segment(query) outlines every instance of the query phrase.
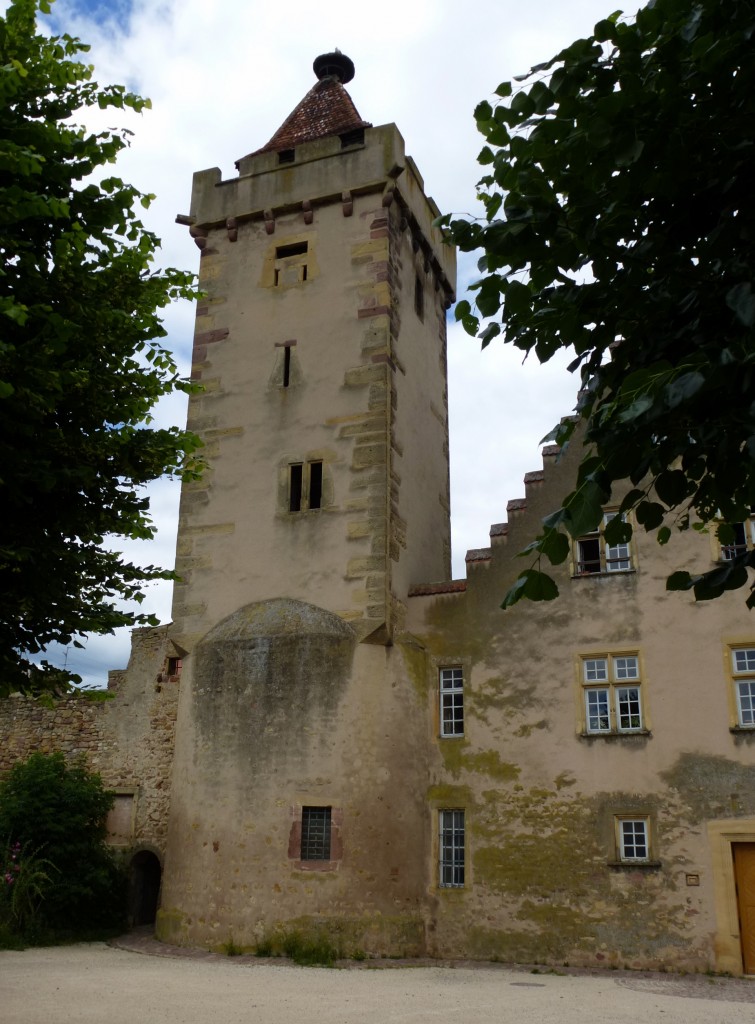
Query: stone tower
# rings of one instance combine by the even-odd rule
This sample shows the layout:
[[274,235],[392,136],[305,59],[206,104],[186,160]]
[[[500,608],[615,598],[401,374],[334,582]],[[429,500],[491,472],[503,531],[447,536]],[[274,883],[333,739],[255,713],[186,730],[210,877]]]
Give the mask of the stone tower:
[[[195,174],[188,225],[202,255],[192,371],[204,389],[190,400],[188,427],[203,437],[207,469],[201,481],[183,486],[171,642],[183,665],[159,935],[172,941],[252,944],[294,919],[321,923],[338,906],[338,920],[352,920],[355,942],[376,949],[422,949],[421,905],[427,840],[423,763],[424,719],[393,666],[411,584],[449,577],[450,549],[445,320],[454,289],[455,255],[432,225],[438,213],[395,125],[373,127],[361,118],[344,86],[355,73],[352,62],[338,51],[315,60],[317,82],[266,145],[237,161],[238,176],[224,181],[218,168]],[[399,853],[411,839],[415,863]],[[326,845],[309,847],[310,827]]]

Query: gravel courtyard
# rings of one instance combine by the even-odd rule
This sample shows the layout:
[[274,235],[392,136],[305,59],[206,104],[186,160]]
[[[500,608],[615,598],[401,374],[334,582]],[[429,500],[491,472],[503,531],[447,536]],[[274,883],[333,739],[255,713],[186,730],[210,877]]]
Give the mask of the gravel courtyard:
[[296,1024],[308,1020],[323,1024],[414,1024],[502,1022],[516,1024],[633,1024],[639,1021],[660,1021],[664,1024],[755,1024],[755,980],[617,972],[594,974],[536,974],[524,969],[489,965],[444,967],[399,965],[377,969],[367,963],[345,969],[304,968],[245,957],[233,958],[184,951],[153,956],[156,944],[117,948],[96,943],[0,953],[0,1021],[5,1024],[127,1024],[149,1020],[161,1024]]

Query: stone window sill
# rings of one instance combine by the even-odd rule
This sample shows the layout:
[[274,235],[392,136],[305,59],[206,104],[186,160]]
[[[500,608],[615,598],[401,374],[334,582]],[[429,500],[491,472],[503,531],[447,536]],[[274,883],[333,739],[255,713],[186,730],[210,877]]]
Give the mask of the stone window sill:
[[650,860],[646,861],[608,861],[607,866],[612,869],[635,870],[655,871],[661,869],[662,865],[661,861],[657,860]]
[[583,731],[579,734],[579,738],[589,740],[602,740],[607,741],[626,740],[630,740],[637,737],[647,738],[652,736],[651,730],[646,729],[626,731],[619,732],[615,731],[603,732],[591,732]]
[[572,573],[571,577],[573,580],[597,578],[614,578],[635,575],[637,571],[634,567],[626,570],[616,570],[612,571],[602,570],[598,572],[590,572]]

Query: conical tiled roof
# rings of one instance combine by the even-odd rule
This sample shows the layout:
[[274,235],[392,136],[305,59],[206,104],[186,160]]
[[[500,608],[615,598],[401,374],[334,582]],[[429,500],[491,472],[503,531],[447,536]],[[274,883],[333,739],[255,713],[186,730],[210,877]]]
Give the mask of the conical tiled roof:
[[[345,75],[323,73],[334,71],[333,65],[325,62],[326,57],[339,58],[350,66],[353,75],[353,66],[349,60],[336,51],[334,55],[324,55],[315,61],[315,70],[321,74],[319,80],[287,118],[265,146],[253,152],[251,156],[266,152],[293,149],[298,145],[328,136],[339,135],[358,129],[371,127],[370,123],[362,119],[341,80]],[[351,74],[345,79],[350,80]]]

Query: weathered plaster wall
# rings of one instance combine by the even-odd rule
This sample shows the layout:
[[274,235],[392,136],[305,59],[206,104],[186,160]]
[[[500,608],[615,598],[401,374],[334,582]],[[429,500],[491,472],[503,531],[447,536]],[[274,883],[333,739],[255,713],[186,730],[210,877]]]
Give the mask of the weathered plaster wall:
[[[411,598],[408,627],[416,646],[405,667],[416,685],[426,688],[428,707],[427,737],[433,749],[427,799],[434,809],[465,808],[467,821],[467,884],[462,891],[438,888],[436,864],[427,865],[431,881],[433,951],[510,959],[704,968],[716,965],[716,880],[707,832],[709,823],[735,816],[755,824],[755,736],[730,732],[730,706],[723,655],[731,639],[755,641],[755,632],[740,594],[698,607],[688,597],[664,593],[665,576],[675,568],[696,563],[707,569],[712,555],[708,539],[694,534],[675,537],[667,549],[659,549],[654,539],[637,535],[634,573],[571,578],[569,564],[554,570],[562,595],[550,605],[523,603],[503,613],[497,606],[525,562],[513,557],[535,534],[542,517],[557,507],[568,486],[569,461],[557,467],[548,455],[545,474],[532,474],[525,501],[511,503],[508,529],[494,528],[492,549],[471,553],[466,592],[429,593]],[[583,735],[580,655],[638,651],[641,661],[646,734],[610,737]],[[466,672],[464,739],[438,739],[438,666],[462,664]],[[652,866],[616,866],[614,817],[623,813],[650,817]]]
[[[184,677],[167,861],[171,869],[165,880],[157,934],[166,941],[217,946],[229,940],[250,948],[284,928],[311,932],[326,927],[350,947],[414,955],[424,948],[423,897],[428,829],[421,782],[426,770],[420,740],[425,712],[413,687],[392,682],[393,650],[357,643],[353,629],[337,616],[316,607],[288,600],[274,600],[250,605],[218,625],[199,645]],[[296,835],[303,806],[332,806],[335,832],[331,862],[301,862]]]
[[[214,171],[195,176],[191,230],[201,243],[200,286],[207,295],[197,308],[193,371],[204,390],[190,400],[188,426],[203,437],[208,468],[201,480],[183,488],[177,560],[182,580],[174,592],[172,639],[187,652],[219,620],[255,598],[285,596],[307,600],[316,586],[318,604],[338,612],[363,637],[382,643],[392,635],[395,602],[403,600],[411,577],[446,574],[449,550],[447,443],[443,309],[455,269],[454,253],[443,245],[395,125],[366,130],[364,146],[342,153],[338,140],[324,139],[297,147],[295,165],[271,166],[271,153],[243,160],[241,177],[222,182]],[[321,459],[325,470],[322,508],[291,514],[287,508],[289,464]],[[295,266],[306,264],[306,277],[299,280],[294,266],[275,276],[280,248],[307,245]],[[425,280],[427,319],[413,321],[415,262]],[[283,386],[282,361],[289,345],[292,377]],[[410,550],[405,542],[409,527],[415,534]]]

